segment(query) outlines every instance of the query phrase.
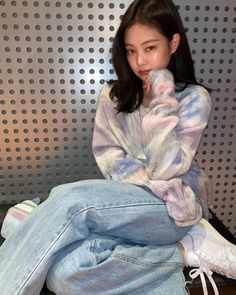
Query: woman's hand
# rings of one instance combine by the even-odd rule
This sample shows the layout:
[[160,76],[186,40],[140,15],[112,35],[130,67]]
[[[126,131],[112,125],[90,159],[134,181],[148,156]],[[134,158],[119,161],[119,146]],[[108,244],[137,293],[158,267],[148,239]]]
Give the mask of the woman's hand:
[[144,93],[143,104],[146,107],[148,107],[151,101],[155,98],[159,98],[165,96],[174,96],[175,89],[174,78],[170,71],[166,69],[153,69],[155,70],[150,70],[146,78],[143,82],[143,89]]
[[144,94],[146,95],[150,95],[151,93],[151,83],[148,75],[147,74],[145,81],[143,83]]
[[143,103],[144,107],[148,107],[152,99],[152,86],[149,75],[147,75],[145,81],[143,81],[143,90],[144,94]]

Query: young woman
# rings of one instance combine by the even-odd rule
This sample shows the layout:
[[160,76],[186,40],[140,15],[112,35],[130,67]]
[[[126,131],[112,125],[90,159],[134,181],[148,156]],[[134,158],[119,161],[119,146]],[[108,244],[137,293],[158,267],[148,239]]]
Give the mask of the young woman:
[[46,279],[49,288],[57,294],[65,295],[84,294],[186,294],[183,272],[183,267],[187,265],[198,268],[190,274],[193,278],[198,274],[205,273],[210,279],[217,295],[217,288],[211,276],[213,270],[236,280],[236,248],[217,233],[203,217],[209,218],[208,210],[210,191],[209,180],[194,160],[195,154],[203,131],[207,124],[211,106],[210,98],[206,89],[197,83],[194,72],[192,59],[183,26],[177,10],[171,0],[137,0],[132,3],[123,17],[115,38],[113,48],[113,61],[118,79],[103,87],[100,94],[96,117],[93,144],[93,149],[96,160],[106,180],[91,180],[62,185],[53,189],[48,199],[40,205],[8,237],[0,249],[0,283],[2,295],[16,294],[27,295],[38,295]]

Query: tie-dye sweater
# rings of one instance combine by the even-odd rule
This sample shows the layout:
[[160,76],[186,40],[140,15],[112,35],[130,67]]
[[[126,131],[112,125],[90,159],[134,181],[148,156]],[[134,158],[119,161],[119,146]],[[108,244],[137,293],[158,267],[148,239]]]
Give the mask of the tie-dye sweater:
[[204,172],[193,159],[195,155],[203,132],[207,124],[211,107],[211,100],[208,92],[202,86],[191,85],[181,92],[176,92],[172,74],[167,69],[163,70],[156,70],[149,73],[149,79],[151,83],[151,89],[152,99],[147,109],[143,106],[131,113],[117,113],[116,103],[109,98],[110,86],[106,85],[101,89],[96,115],[93,139],[93,152],[97,163],[105,178],[147,187],[158,197],[166,202],[168,213],[180,227],[197,223],[202,217],[202,213],[208,219],[211,188],[209,180]]

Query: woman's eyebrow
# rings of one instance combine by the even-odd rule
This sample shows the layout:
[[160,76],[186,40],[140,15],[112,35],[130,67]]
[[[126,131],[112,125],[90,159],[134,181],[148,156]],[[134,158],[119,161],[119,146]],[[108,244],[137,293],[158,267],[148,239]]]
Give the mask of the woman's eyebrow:
[[[158,42],[160,40],[158,39],[151,39],[147,40],[140,44],[143,45],[154,42]],[[125,46],[135,46],[133,44],[129,43],[125,43]]]
[[160,40],[158,39],[152,39],[145,41],[141,44],[145,44],[153,42],[158,42]]

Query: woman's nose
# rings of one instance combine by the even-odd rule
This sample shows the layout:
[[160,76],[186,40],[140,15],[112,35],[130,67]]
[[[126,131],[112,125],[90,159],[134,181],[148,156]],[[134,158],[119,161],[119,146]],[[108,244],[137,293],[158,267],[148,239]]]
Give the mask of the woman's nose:
[[146,59],[144,54],[142,53],[138,53],[137,56],[137,60],[136,61],[138,66],[140,66],[144,64],[146,64]]

